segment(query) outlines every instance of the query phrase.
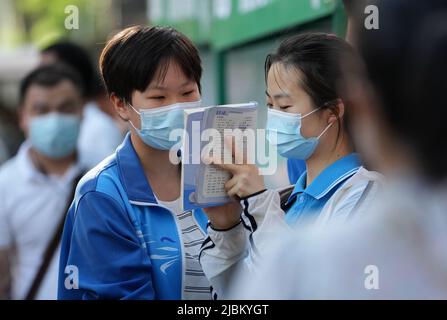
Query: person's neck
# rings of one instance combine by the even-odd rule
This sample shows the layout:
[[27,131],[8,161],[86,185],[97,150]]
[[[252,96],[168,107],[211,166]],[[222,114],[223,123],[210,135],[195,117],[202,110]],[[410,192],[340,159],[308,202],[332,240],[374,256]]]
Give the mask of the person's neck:
[[325,169],[335,162],[344,157],[354,152],[352,145],[348,141],[343,141],[337,145],[335,150],[324,153],[320,152],[315,154],[306,161],[307,176],[306,187],[310,185]]
[[142,165],[146,177],[157,198],[163,201],[172,201],[177,199],[180,195],[180,166],[171,162],[169,158],[169,151],[159,150],[148,146],[139,138],[132,134],[131,139],[133,145]]
[[35,150],[36,149],[30,148],[30,156],[33,163],[36,168],[45,175],[49,175],[62,176],[66,174],[70,167],[74,165],[76,161],[77,157],[76,152],[66,157],[59,159],[52,159],[42,154]]

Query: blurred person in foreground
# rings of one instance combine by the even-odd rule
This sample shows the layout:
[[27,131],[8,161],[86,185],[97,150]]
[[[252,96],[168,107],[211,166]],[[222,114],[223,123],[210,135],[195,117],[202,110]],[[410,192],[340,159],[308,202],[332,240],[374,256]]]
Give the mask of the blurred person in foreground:
[[[0,298],[25,299],[56,299],[58,255],[54,252],[44,258],[48,247],[65,216],[65,209],[73,197],[72,190],[82,171],[78,162],[76,148],[81,122],[83,102],[83,88],[81,80],[76,72],[61,65],[41,67],[32,72],[22,81],[20,91],[20,126],[26,138],[17,155],[2,166],[0,172]],[[44,275],[37,281],[39,270]],[[41,267],[47,259],[47,267]],[[29,292],[34,285],[33,294]]]
[[41,51],[41,64],[46,65],[56,63],[63,63],[71,67],[79,73],[84,84],[86,105],[85,105],[78,146],[80,163],[91,169],[108,156],[112,154],[124,138],[124,131],[128,131],[124,122],[119,119],[114,112],[113,107],[109,100],[105,89],[100,80],[99,74],[95,69],[88,54],[85,49],[78,45],[73,43],[62,41],[49,46]]
[[269,251],[257,261],[258,268],[249,276],[245,272],[237,282],[231,298],[292,299],[447,299],[447,183],[447,141],[445,137],[445,118],[447,111],[444,94],[447,90],[447,83],[444,78],[447,71],[447,2],[439,0],[424,1],[382,0],[374,2],[380,13],[380,30],[366,30],[362,23],[355,25],[355,42],[364,61],[351,64],[344,86],[346,99],[352,106],[351,127],[357,148],[366,160],[377,167],[388,179],[386,188],[364,219],[343,225],[330,225],[323,229],[303,228],[272,244]]

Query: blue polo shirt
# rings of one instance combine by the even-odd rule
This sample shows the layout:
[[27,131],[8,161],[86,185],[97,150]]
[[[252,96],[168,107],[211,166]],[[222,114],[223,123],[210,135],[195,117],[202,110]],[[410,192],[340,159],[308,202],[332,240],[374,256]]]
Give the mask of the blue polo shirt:
[[286,212],[285,220],[290,225],[294,225],[298,222],[300,218],[309,216],[319,214],[326,203],[341,186],[360,169],[361,165],[358,155],[353,153],[338,160],[322,171],[310,185],[306,187],[307,183],[307,170],[302,174],[298,180],[292,193],[287,203],[290,207]]
[[291,184],[293,184],[297,182],[297,181],[306,170],[306,164],[304,160],[291,159],[287,159],[287,167],[289,180]]

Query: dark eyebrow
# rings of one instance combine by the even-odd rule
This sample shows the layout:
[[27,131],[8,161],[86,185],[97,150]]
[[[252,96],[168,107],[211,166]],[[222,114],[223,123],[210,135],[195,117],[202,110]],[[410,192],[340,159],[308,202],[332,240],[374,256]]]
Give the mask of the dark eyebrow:
[[36,102],[31,103],[31,107],[34,108],[42,109],[45,108],[49,108],[49,105],[45,102],[38,101]]
[[[277,94],[272,97],[275,99],[286,98],[290,98],[290,95],[286,93],[280,93],[282,94]],[[270,93],[269,95],[268,91],[265,92],[268,97],[271,98]]]
[[[167,88],[159,85],[155,85],[157,86],[150,86],[149,89],[152,90],[167,90]],[[181,87],[185,87],[187,86],[195,83],[193,79],[189,80],[182,84]]]
[[168,89],[162,86],[160,86],[156,85],[158,86],[151,86],[150,85],[149,90],[165,90]]
[[69,98],[64,100],[59,104],[57,105],[57,109],[60,109],[66,107],[66,106],[75,105],[76,101],[74,100],[75,99]]

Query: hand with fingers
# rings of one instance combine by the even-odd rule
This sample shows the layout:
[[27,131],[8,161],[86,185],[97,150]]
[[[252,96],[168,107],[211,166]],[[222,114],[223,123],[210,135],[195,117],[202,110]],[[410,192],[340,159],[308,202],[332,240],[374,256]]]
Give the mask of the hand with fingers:
[[226,137],[225,142],[228,149],[232,151],[232,155],[233,163],[226,164],[219,161],[214,161],[218,159],[211,159],[213,165],[232,174],[232,178],[225,184],[225,189],[230,197],[243,198],[249,197],[251,195],[259,192],[265,189],[264,179],[259,173],[258,167],[254,164],[248,163],[248,156],[244,156],[243,152],[236,144],[232,137]]
[[232,159],[242,159],[242,164],[230,163],[231,164],[222,163],[221,159],[207,158],[206,162],[215,166],[232,174],[232,178],[224,185],[228,195],[236,201],[234,201],[222,206],[205,209],[205,212],[208,216],[213,227],[217,229],[228,229],[240,222],[241,207],[238,202],[241,198],[245,198],[262,191],[265,190],[264,178],[259,174],[259,170],[257,166],[253,164],[248,164],[246,158],[241,150],[236,145],[231,137],[227,137],[225,140],[225,144],[232,150]]

